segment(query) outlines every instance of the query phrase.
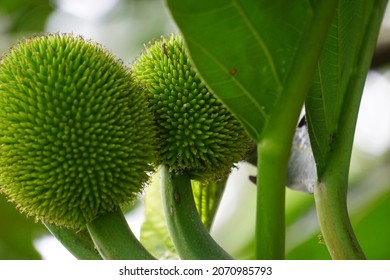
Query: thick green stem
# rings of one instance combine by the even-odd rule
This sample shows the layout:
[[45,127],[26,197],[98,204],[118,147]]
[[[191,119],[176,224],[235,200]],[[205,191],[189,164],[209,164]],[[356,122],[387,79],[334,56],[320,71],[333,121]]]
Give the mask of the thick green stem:
[[356,70],[349,82],[348,93],[343,103],[342,114],[340,118],[338,132],[334,140],[331,151],[328,157],[326,168],[320,179],[320,182],[315,189],[315,198],[318,217],[323,236],[329,251],[333,259],[364,259],[365,255],[359,245],[354,233],[348,216],[347,205],[348,175],[356,122],[359,109],[360,101],[366,75],[370,65],[384,11],[388,0],[377,0],[372,5],[372,11],[366,19],[367,24],[362,41],[362,46],[358,54],[357,60]]
[[83,260],[101,260],[102,258],[97,251],[94,246],[94,244],[89,235],[89,234],[83,231],[79,232],[63,227],[56,226],[48,223],[43,223],[52,234],[55,237],[60,241],[62,245],[78,259]]
[[[333,178],[327,178],[326,183],[320,183],[315,190],[315,196],[317,209],[317,213],[324,240],[333,259],[365,259],[365,256],[354,234],[352,227],[350,223],[344,194],[336,189],[342,190],[344,188],[339,185],[339,180],[335,179],[333,183]],[[325,176],[329,177],[333,176]]]
[[151,260],[155,259],[142,245],[134,235],[129,227],[121,210],[117,209],[116,211],[101,216],[89,223],[87,225],[88,230],[98,250],[104,259],[115,260]]
[[192,191],[190,177],[186,174],[178,174],[176,175],[170,174],[167,167],[161,165],[161,175],[162,179],[161,186],[164,209],[167,222],[168,229],[177,251],[182,259],[199,260],[209,260],[213,259],[222,260],[232,259],[232,257],[222,249],[210,235],[208,231],[203,224],[196,209]]
[[257,183],[258,187],[257,200],[256,233],[256,258],[261,259],[283,259],[285,244],[285,179],[292,140],[300,112],[309,90],[316,68],[317,62],[338,4],[338,0],[321,0],[317,3],[310,22],[296,54],[297,59],[293,65],[288,78],[283,87],[283,91],[264,129],[261,140],[258,144],[258,174]]
[[287,170],[287,165],[282,166],[285,160],[281,161],[283,154],[275,152],[270,145],[259,145],[258,150],[258,175],[257,179],[258,183],[257,210],[256,249],[258,259],[283,259],[285,247],[285,181],[284,170]]
[[319,180],[320,182],[314,190],[317,213],[319,222],[325,242],[333,259],[365,259],[365,256],[354,234],[349,218],[347,207],[347,200],[348,178],[350,160],[355,124],[357,115],[357,110],[351,108],[358,108],[360,98],[360,94],[349,94],[346,103],[350,105],[346,109],[344,116],[341,120],[339,130],[340,132],[335,140],[332,152],[329,155],[325,171]]

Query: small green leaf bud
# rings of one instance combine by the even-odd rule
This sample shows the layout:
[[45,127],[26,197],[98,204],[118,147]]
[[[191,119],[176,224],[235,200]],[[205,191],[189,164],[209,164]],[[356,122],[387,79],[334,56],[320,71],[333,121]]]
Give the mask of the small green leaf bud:
[[142,191],[155,156],[154,147],[155,132],[152,115],[145,99],[135,84],[128,68],[98,44],[67,34],[49,34],[44,36],[35,37],[21,42],[4,55],[0,62],[0,190],[19,210],[46,222],[73,228],[80,228],[101,214],[107,213],[132,200]]
[[171,170],[182,171],[205,178],[217,179],[229,173],[234,164],[242,159],[249,146],[249,139],[239,122],[227,109],[210,91],[202,81],[191,65],[190,60],[186,53],[183,40],[180,35],[173,35],[168,38],[156,42],[147,47],[134,63],[132,68],[135,78],[144,88],[153,109],[158,130],[158,135],[160,146],[159,162],[168,166]]

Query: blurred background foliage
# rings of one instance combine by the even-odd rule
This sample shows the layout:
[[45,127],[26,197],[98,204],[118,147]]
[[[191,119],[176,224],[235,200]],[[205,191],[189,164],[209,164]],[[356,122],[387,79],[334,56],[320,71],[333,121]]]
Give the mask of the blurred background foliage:
[[[0,0],[0,52],[5,52],[20,40],[44,32],[70,32],[101,43],[121,59],[128,65],[137,57],[144,45],[177,30],[168,13],[162,0]],[[348,204],[352,222],[361,245],[369,259],[390,259],[390,109],[390,84],[389,80],[390,50],[390,16],[386,16],[378,44],[378,49],[373,61],[373,68],[368,77],[362,103],[356,135],[355,147],[351,164],[350,187]],[[238,259],[252,259],[254,254],[255,185],[248,180],[249,175],[254,175],[255,169],[250,164],[242,163],[233,173],[229,180],[211,232],[218,242]],[[48,233],[44,227],[16,211],[13,205],[8,203],[0,195],[0,259],[23,259],[60,258],[65,256],[46,253],[61,249],[61,245],[48,237]],[[316,217],[313,196],[288,190],[286,210],[287,236],[287,259],[331,259],[322,240]],[[145,203],[141,197],[140,204],[130,211],[128,216],[130,225],[137,234],[146,213],[152,213],[158,209],[152,211],[144,210]],[[154,243],[147,246],[165,247],[160,244],[155,244],[163,230],[156,229],[156,234],[145,232],[141,240],[153,239]],[[159,204],[147,199],[154,208]],[[143,226],[152,231],[152,226]]]

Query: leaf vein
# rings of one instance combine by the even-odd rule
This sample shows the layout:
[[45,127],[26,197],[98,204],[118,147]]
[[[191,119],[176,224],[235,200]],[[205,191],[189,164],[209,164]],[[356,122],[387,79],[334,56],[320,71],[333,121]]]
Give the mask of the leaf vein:
[[276,67],[275,62],[271,54],[271,53],[266,44],[259,34],[257,29],[255,28],[253,24],[240,5],[237,0],[232,0],[232,1],[238,12],[253,35],[261,49],[262,49],[268,61],[273,76],[277,84],[280,86],[282,85],[281,79],[276,70]]

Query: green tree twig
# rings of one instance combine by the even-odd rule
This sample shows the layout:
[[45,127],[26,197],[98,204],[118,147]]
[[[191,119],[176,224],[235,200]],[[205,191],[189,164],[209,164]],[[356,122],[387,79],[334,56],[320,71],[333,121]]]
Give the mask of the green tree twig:
[[191,180],[187,174],[170,174],[166,166],[161,166],[161,172],[162,180],[161,187],[164,209],[166,217],[168,229],[177,251],[182,259],[200,260],[205,259],[218,259],[223,260],[232,259],[232,257],[222,249],[210,235],[208,231],[203,224],[196,209],[191,186]]
[[86,225],[88,230],[98,250],[104,259],[117,260],[151,260],[155,259],[142,245],[134,235],[129,227],[121,210],[119,208],[115,211],[101,216]]
[[93,242],[88,233],[82,231],[80,232],[76,232],[73,230],[63,227],[56,226],[48,223],[44,223],[44,224],[50,232],[56,239],[60,241],[62,245],[78,259],[83,260],[100,260],[103,258],[99,254],[95,247]]

